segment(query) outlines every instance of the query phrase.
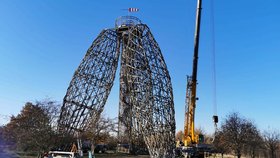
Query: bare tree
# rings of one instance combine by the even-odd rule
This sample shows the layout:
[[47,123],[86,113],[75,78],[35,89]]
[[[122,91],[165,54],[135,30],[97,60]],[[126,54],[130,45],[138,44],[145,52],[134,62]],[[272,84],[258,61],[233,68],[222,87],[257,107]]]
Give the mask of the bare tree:
[[183,137],[184,134],[182,130],[180,130],[176,133],[175,137],[177,141],[180,140],[178,141],[182,141]]
[[215,137],[213,143],[215,150],[217,153],[221,153],[222,157],[223,158],[223,156],[224,154],[229,152],[229,147],[226,141],[225,140],[225,136],[221,131],[217,131],[214,137]]
[[271,158],[275,158],[277,157],[276,153],[278,149],[279,151],[280,144],[279,146],[280,140],[280,135],[279,131],[275,130],[267,130],[269,131],[264,131],[263,136],[266,148],[268,149],[270,154],[269,154]]
[[243,153],[245,153],[245,147],[249,145],[247,144],[253,140],[253,133],[257,133],[257,129],[255,125],[250,121],[241,117],[238,113],[235,112],[227,116],[226,120],[222,123],[220,131],[221,136],[220,136],[226,145],[230,150],[234,152],[235,155],[239,158],[240,158]]
[[254,125],[250,122],[246,123],[250,126],[247,127],[249,127],[247,131],[247,139],[244,153],[245,153],[251,157],[251,158],[255,158],[258,154],[259,157],[260,152],[263,148],[263,140],[261,135],[259,131],[256,127],[255,125]]
[[92,143],[106,143],[108,142],[111,135],[116,135],[117,129],[116,131],[117,124],[116,119],[112,119],[108,117],[106,118],[103,114],[98,121],[94,120],[91,120],[88,127],[83,134],[85,138],[91,140]]
[[57,102],[52,100],[48,98],[45,99],[41,101],[36,101],[36,105],[40,106],[44,110],[48,117],[50,125],[51,125],[53,129],[57,129],[57,124],[60,112],[60,106]]

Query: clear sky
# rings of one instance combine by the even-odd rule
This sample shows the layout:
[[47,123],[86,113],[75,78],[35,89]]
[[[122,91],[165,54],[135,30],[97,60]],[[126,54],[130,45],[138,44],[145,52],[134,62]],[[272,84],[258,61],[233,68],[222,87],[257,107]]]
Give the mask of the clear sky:
[[[7,123],[6,115],[17,115],[26,101],[42,100],[47,97],[61,102],[74,72],[91,44],[103,28],[112,28],[117,17],[129,14],[121,9],[132,7],[140,8],[139,12],[131,14],[139,18],[149,26],[162,51],[170,73],[173,85],[177,130],[183,129],[186,82],[186,75],[190,75],[192,69],[196,0],[83,0],[79,1],[69,0],[0,0],[0,125]],[[220,0],[215,0],[214,4],[216,55],[217,92],[218,114],[221,120],[229,113],[235,111],[254,121],[261,130],[271,127],[280,129],[279,119],[280,104],[280,74],[278,70],[280,66],[280,17],[280,0],[251,0],[247,1],[241,0],[230,1]],[[209,133],[213,132],[212,116],[214,112],[213,107],[212,52],[213,46],[210,8],[211,0],[203,1],[201,35],[198,74],[198,99],[196,111],[196,126],[202,128]],[[118,80],[116,80],[104,112],[111,117],[117,117],[118,99]]]

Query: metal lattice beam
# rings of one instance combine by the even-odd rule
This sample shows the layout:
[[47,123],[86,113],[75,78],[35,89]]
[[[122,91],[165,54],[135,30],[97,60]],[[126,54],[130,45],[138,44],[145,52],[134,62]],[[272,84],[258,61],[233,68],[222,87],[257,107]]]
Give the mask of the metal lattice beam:
[[78,130],[84,130],[87,124],[87,120],[98,120],[103,109],[113,83],[120,53],[121,53],[120,84],[119,130],[119,136],[129,136],[128,142],[133,146],[139,144],[139,142],[144,141],[149,150],[150,156],[154,158],[170,157],[174,157],[173,150],[175,147],[175,117],[171,80],[163,57],[159,47],[148,27],[140,22],[136,17],[125,17],[116,22],[116,29],[104,30],[95,40],[75,73],[65,96],[60,118],[59,123],[59,127],[67,133],[72,133]]
[[117,45],[117,36],[115,30],[103,30],[99,35],[90,47],[87,52],[84,58],[75,72],[73,77],[67,90],[67,92],[64,98],[59,121],[59,128],[65,132],[69,133],[73,133],[77,130],[83,130],[87,124],[88,118],[98,121],[98,120],[103,109],[113,84],[118,63],[119,51],[116,51]]

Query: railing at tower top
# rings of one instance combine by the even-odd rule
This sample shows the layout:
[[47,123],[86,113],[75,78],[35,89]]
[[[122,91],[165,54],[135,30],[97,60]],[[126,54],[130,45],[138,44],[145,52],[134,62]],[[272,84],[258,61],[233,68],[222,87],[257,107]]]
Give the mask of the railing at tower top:
[[141,20],[136,17],[132,16],[122,16],[118,18],[117,18],[115,22],[115,28],[125,27],[134,26],[138,24],[141,24]]

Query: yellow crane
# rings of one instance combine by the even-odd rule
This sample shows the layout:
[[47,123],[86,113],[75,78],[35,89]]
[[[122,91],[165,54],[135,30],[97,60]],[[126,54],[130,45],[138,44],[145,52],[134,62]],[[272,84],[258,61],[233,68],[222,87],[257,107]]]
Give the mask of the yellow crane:
[[[192,76],[188,76],[187,79],[186,101],[185,114],[184,136],[183,138],[184,146],[194,146],[198,144],[200,140],[203,141],[204,139],[203,135],[197,135],[195,132],[195,116],[196,100],[198,100],[197,95],[196,97],[197,83],[197,74],[198,58],[199,42],[200,30],[201,12],[202,0],[198,0],[197,2],[196,21],[195,35],[194,42],[194,48],[193,65]],[[216,125],[218,121],[218,116],[214,115],[213,120],[216,127]]]

